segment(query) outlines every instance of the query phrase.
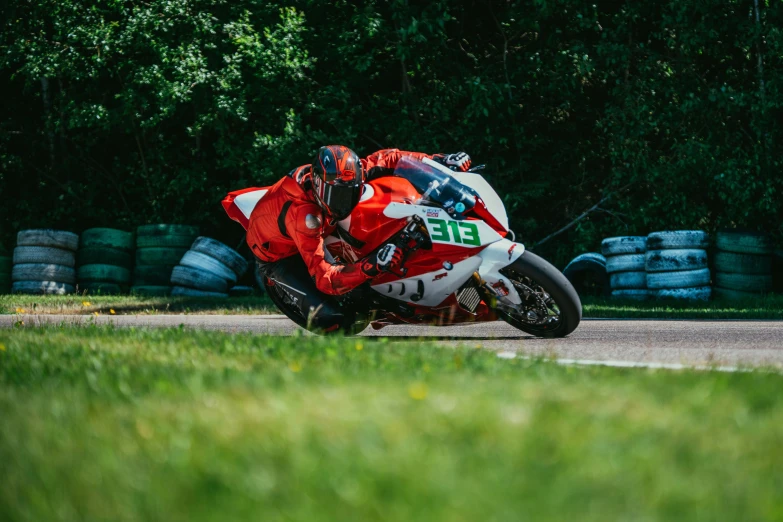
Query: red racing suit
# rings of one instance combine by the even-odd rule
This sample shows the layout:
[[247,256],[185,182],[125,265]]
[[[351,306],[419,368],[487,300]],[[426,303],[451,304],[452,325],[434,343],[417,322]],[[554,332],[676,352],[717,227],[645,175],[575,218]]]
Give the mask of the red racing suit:
[[[311,191],[310,165],[304,165],[294,170],[271,187],[253,209],[248,219],[231,207],[235,198],[248,190],[233,192],[222,202],[229,216],[243,224],[247,230],[247,243],[257,258],[263,262],[274,262],[297,254],[301,255],[319,291],[331,295],[340,295],[353,289],[371,278],[361,270],[361,262],[346,265],[334,263],[324,247],[324,238],[334,231],[336,224],[330,223],[317,204]],[[375,177],[392,173],[401,157],[410,156],[420,159],[433,157],[423,153],[401,151],[397,149],[386,149],[375,152],[361,161],[366,177]]]

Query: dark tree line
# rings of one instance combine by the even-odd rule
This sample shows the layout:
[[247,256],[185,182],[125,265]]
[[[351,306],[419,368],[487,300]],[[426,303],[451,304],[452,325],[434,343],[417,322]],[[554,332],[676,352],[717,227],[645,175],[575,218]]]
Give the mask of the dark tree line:
[[360,2],[237,0],[160,0],[138,1],[10,0],[0,7],[0,86],[4,97],[0,123],[0,234],[9,247],[16,229],[43,226],[78,230],[97,225],[127,228],[150,222],[198,223],[206,233],[236,244],[241,231],[224,217],[219,201],[228,190],[269,183],[308,159],[321,143],[344,143],[364,155],[384,146],[435,152],[469,151],[505,199],[518,237],[532,245],[582,216],[570,228],[536,248],[561,264],[577,251],[594,250],[602,237],[671,228],[749,227],[782,235],[783,96],[783,3],[771,0],[630,2],[534,1],[433,1],[381,0]]

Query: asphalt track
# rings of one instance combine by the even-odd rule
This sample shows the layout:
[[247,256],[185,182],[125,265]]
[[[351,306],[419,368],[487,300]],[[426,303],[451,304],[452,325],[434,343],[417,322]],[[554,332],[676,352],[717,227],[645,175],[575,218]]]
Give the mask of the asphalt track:
[[[497,351],[502,357],[525,356],[547,356],[582,364],[602,363],[623,366],[645,366],[677,368],[681,365],[733,368],[748,366],[766,366],[783,368],[783,321],[700,321],[678,320],[584,320],[575,332],[565,339],[539,339],[519,331],[502,322],[484,323],[445,327],[411,326],[391,326],[378,331],[369,328],[360,335],[372,337],[385,336],[397,340],[429,340],[438,344],[472,346]],[[60,315],[0,315],[0,327],[53,325],[112,324],[118,327],[180,327],[261,334],[288,335],[299,328],[282,315],[247,316],[233,315],[190,315],[138,315],[98,316]]]

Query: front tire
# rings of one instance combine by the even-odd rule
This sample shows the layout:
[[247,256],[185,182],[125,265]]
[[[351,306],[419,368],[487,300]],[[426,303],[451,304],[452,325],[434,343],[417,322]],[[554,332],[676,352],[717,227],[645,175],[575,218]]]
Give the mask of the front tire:
[[516,261],[500,271],[511,280],[524,302],[512,308],[499,306],[497,310],[499,316],[514,327],[538,337],[551,338],[565,337],[574,331],[580,323],[582,315],[582,307],[578,294],[565,276],[546,260],[526,250]]

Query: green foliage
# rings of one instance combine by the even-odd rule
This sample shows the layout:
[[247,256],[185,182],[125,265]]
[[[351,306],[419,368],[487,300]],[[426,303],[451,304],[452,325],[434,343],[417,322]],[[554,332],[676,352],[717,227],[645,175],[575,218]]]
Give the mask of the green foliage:
[[673,228],[750,227],[781,235],[783,131],[783,3],[760,1],[758,24],[752,0],[593,4],[577,0],[475,3],[453,0],[413,3],[405,1],[243,0],[156,0],[144,3],[115,0],[92,2],[89,10],[73,0],[11,0],[0,7],[0,87],[13,102],[0,116],[0,192],[16,204],[0,209],[1,235],[29,226],[56,226],[78,230],[96,224],[127,227],[154,221],[195,223],[211,235],[237,242],[241,231],[225,218],[217,201],[229,190],[271,183],[294,167],[306,163],[319,144],[342,142],[364,155],[384,146],[441,153],[467,149],[478,163],[488,163],[487,178],[501,190],[521,240],[533,244],[608,196],[584,221],[543,246],[540,252],[562,263],[576,251],[597,249],[601,237]]

